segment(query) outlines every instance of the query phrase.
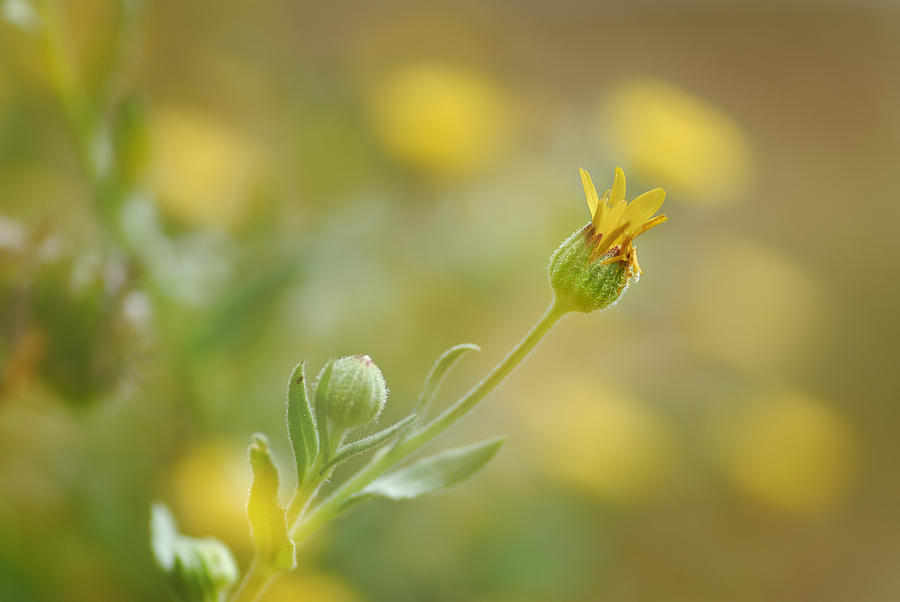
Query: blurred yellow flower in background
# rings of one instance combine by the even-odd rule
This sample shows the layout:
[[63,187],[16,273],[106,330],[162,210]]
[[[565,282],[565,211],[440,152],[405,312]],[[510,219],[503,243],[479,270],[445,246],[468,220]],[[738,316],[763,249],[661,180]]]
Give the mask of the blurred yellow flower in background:
[[253,144],[239,133],[201,111],[183,108],[167,107],[155,110],[152,123],[150,183],[157,196],[157,201],[166,213],[190,226],[227,228],[238,224],[249,212],[252,192],[259,176],[260,158]]
[[857,457],[857,444],[853,429],[840,414],[823,402],[801,392],[788,391],[754,402],[746,408],[716,436],[723,449],[727,474],[737,487],[752,498],[780,510],[799,513],[813,513],[831,507],[846,489]]
[[664,422],[650,408],[620,392],[596,387],[596,383],[583,383],[544,403],[526,406],[526,417],[529,427],[537,441],[536,448],[545,473],[567,485],[597,498],[623,502],[636,501],[650,497],[664,485],[672,467],[671,456],[674,445]]
[[221,539],[235,550],[248,550],[251,546],[246,509],[250,471],[245,448],[230,441],[211,439],[199,443],[179,458],[172,470],[170,485],[174,510],[185,533],[194,536],[212,535]]
[[734,201],[746,190],[751,172],[752,154],[745,134],[737,123],[717,107],[669,83],[657,79],[643,78],[628,81],[613,88],[602,100],[596,116],[596,127],[604,147],[612,145],[623,157],[628,167],[649,180],[666,182],[667,187],[676,192],[675,198],[682,202],[715,203]]
[[388,153],[406,166],[437,176],[459,176],[471,173],[497,157],[504,145],[508,130],[509,107],[495,83],[472,69],[437,63],[418,63],[404,66],[388,74],[376,84],[372,96],[371,111],[375,135]]
[[825,297],[816,281],[800,266],[793,263],[789,257],[748,241],[731,237],[726,240],[710,241],[710,248],[716,250],[706,254],[697,267],[696,281],[686,287],[684,318],[681,322],[686,339],[702,351],[742,369],[779,367],[792,360],[811,340],[820,326],[825,308]]
[[293,572],[284,575],[276,580],[266,594],[265,599],[271,602],[363,602],[364,598],[359,594],[348,584],[339,578],[321,573]]

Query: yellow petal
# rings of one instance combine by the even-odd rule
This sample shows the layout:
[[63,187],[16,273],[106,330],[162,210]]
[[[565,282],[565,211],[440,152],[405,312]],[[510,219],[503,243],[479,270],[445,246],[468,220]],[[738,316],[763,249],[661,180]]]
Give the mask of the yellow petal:
[[616,166],[614,181],[610,201],[614,205],[617,203],[625,200],[626,190],[626,181],[624,173],[622,169]]
[[586,170],[580,168],[580,173],[587,201],[592,218],[594,217],[600,204],[597,192],[589,174]]
[[665,198],[666,194],[662,188],[657,188],[642,194],[629,203],[624,215],[623,219],[632,223],[637,227],[643,224],[653,216],[660,208]]
[[603,226],[599,231],[604,232],[616,227],[624,221],[624,215],[627,209],[627,205],[623,200],[621,201],[612,203],[609,209],[606,213]]
[[663,223],[669,219],[664,215],[659,215],[651,219],[638,227],[632,237],[635,238],[648,230],[653,227]]
[[592,254],[592,257],[598,257],[604,254],[621,239],[623,233],[627,230],[629,225],[628,223],[624,223],[617,228],[608,233],[604,233],[597,247]]

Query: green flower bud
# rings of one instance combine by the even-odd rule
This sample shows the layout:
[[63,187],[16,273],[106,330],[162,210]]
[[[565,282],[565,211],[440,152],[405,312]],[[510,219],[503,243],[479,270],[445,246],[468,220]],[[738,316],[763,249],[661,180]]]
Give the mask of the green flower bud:
[[631,281],[627,264],[620,262],[604,262],[605,257],[591,258],[595,248],[592,223],[572,234],[553,254],[548,268],[551,286],[555,292],[559,301],[563,303],[571,310],[588,313],[607,307],[617,301]]
[[151,535],[153,554],[158,565],[166,575],[170,585],[177,598],[186,602],[218,602],[236,582],[239,575],[236,563],[227,547],[218,540],[211,538],[197,538],[185,536],[178,533],[174,520],[167,508],[161,504],[154,504],[151,517]]
[[357,355],[342,358],[328,362],[320,373],[315,393],[316,415],[320,430],[324,427],[323,434],[328,442],[328,446],[335,449],[348,430],[366,425],[372,422],[379,416],[387,401],[387,387],[382,373],[368,355]]
[[236,563],[227,548],[219,541],[212,538],[193,539],[183,538],[176,549],[172,570],[169,573],[170,585],[185,600],[193,602],[217,602],[223,599],[224,593],[236,583],[239,575]]

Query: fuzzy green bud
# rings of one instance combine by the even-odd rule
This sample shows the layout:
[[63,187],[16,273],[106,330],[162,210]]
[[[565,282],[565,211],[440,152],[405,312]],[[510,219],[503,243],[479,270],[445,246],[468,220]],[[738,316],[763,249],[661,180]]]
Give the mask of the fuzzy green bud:
[[589,223],[566,239],[552,255],[548,269],[550,282],[559,302],[571,310],[588,313],[605,308],[616,302],[623,293],[632,279],[634,273],[629,263],[621,261],[604,262],[618,250],[616,249],[598,257],[593,256],[598,244],[593,225]]
[[151,536],[152,548],[157,565],[166,575],[173,592],[179,600],[186,602],[217,602],[223,599],[225,594],[236,582],[239,575],[236,563],[227,547],[216,539],[187,537],[178,533],[173,517],[167,508],[158,502],[152,507],[151,522]]
[[364,426],[374,421],[380,414],[386,404],[388,391],[384,378],[380,370],[368,355],[356,355],[333,360],[326,364],[320,373],[315,393],[315,408],[319,429],[323,428],[329,447],[336,447],[348,430]]

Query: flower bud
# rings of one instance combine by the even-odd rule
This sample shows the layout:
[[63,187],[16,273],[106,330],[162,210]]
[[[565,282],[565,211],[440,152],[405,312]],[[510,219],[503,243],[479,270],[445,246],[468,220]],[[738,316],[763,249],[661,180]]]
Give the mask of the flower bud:
[[216,539],[210,538],[196,538],[183,535],[178,532],[172,515],[164,505],[157,503],[152,507],[151,522],[151,536],[152,550],[157,564],[167,577],[173,591],[179,599],[204,602],[222,600],[225,594],[237,581],[239,575],[236,563],[227,547]]
[[378,417],[386,404],[387,396],[387,387],[381,372],[368,355],[355,355],[331,361],[320,372],[315,394],[316,414],[321,429],[323,421],[327,432],[330,445],[335,446],[348,430],[369,424]]

